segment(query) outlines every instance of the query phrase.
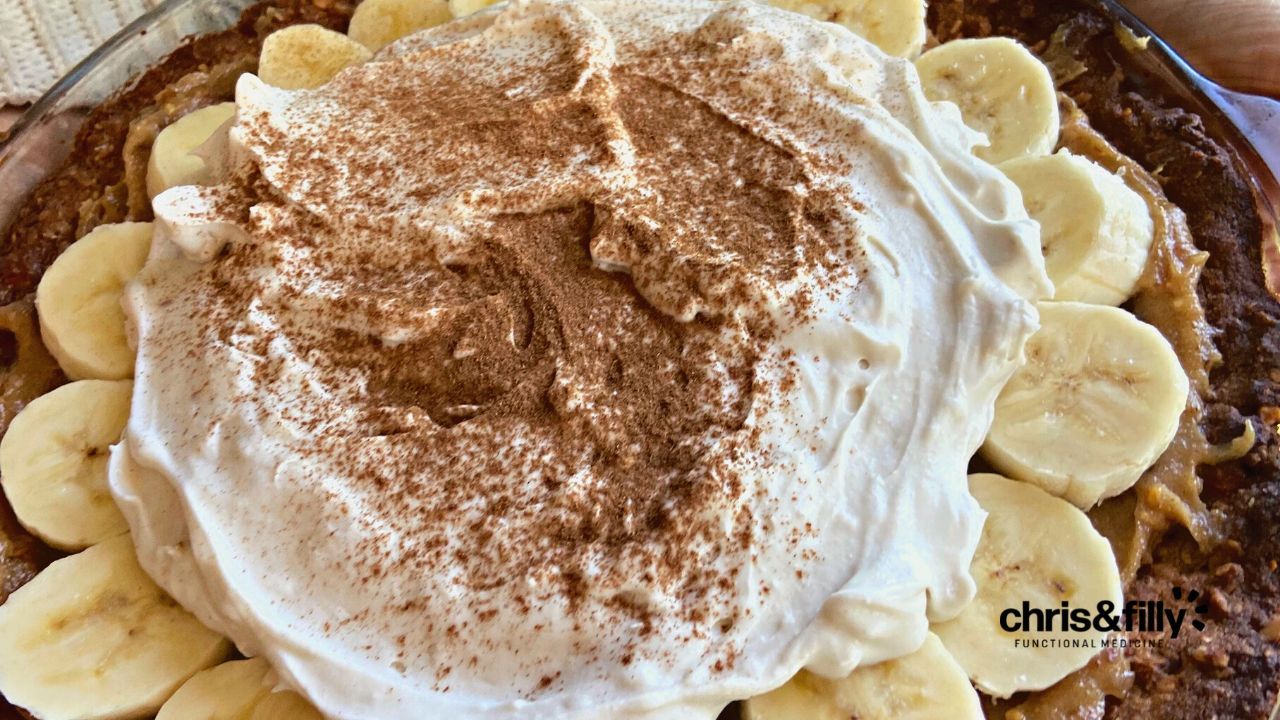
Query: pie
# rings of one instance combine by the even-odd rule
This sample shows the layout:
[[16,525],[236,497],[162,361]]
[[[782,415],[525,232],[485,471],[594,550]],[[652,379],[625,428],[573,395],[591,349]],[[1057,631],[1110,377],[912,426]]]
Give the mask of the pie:
[[1028,0],[722,3],[705,0],[529,0],[510,3],[267,0],[225,32],[195,38],[89,114],[70,159],[31,194],[7,230],[0,258],[6,369],[0,408],[0,694],[32,717],[422,717],[850,717],[1268,717],[1276,703],[1280,618],[1276,613],[1278,307],[1260,257],[1269,227],[1238,158],[1137,61],[1146,45],[1092,5]]

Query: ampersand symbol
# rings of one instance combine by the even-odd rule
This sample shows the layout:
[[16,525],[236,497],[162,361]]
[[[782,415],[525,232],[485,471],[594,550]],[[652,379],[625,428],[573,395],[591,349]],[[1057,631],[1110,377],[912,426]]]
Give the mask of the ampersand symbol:
[[1120,630],[1121,625],[1120,616],[1111,614],[1115,607],[1114,603],[1108,600],[1098,601],[1097,608],[1097,612],[1095,616],[1093,625],[1095,630],[1102,631],[1112,632]]

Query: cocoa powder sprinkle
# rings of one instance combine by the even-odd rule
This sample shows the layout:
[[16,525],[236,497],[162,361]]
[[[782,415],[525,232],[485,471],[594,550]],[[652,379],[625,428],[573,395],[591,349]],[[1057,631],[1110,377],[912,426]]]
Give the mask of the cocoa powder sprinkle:
[[[673,645],[723,636],[752,609],[737,606],[741,567],[720,571],[708,559],[732,552],[750,559],[762,539],[758,497],[740,473],[770,462],[749,414],[796,387],[796,359],[784,358],[766,383],[760,373],[780,315],[758,293],[803,275],[855,273],[858,266],[836,208],[853,204],[811,181],[818,160],[742,125],[676,83],[682,73],[717,71],[717,46],[704,38],[674,37],[689,65],[672,69],[659,54],[603,70],[595,40],[553,14],[539,29],[542,42],[497,51],[485,43],[414,47],[347,71],[322,89],[290,97],[290,108],[269,107],[278,97],[242,103],[236,133],[254,161],[210,194],[210,221],[233,223],[244,231],[192,279],[204,341],[192,353],[236,352],[251,364],[257,392],[288,399],[300,384],[322,389],[327,403],[282,402],[279,419],[309,438],[290,451],[322,464],[305,482],[330,489],[323,472],[341,477],[342,492],[325,491],[330,514],[357,525],[360,584],[392,588],[399,577],[447,577],[459,587],[466,611],[442,633],[397,634],[397,663],[415,649],[468,638],[469,623],[493,623],[510,607],[522,615],[547,604],[563,603],[581,637],[631,633],[615,663],[639,663],[643,639],[674,620],[693,627]],[[412,616],[431,601],[391,593],[394,605],[353,613],[334,633],[390,615]],[[782,312],[794,321],[811,313],[814,299],[799,291],[786,298]],[[715,673],[733,669],[737,651],[729,644],[706,664]],[[532,696],[557,685],[550,673],[525,690]],[[679,598],[675,607],[653,605],[651,596]],[[438,684],[453,670],[442,652]],[[630,588],[603,598],[599,588]],[[579,655],[601,652],[583,642]]]

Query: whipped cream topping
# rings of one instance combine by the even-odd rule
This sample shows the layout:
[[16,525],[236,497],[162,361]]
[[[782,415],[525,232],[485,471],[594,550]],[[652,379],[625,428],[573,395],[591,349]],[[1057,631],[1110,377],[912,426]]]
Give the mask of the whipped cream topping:
[[966,464],[987,431],[994,401],[1037,323],[1032,301],[1049,294],[1036,231],[1009,182],[969,153],[976,139],[951,108],[926,102],[910,62],[887,56],[842,28],[752,3],[525,0],[404,39],[315,91],[282,91],[243,76],[227,154],[231,179],[216,188],[177,187],[157,197],[153,255],[125,296],[138,347],[134,402],[125,440],[111,454],[110,485],[130,524],[143,566],[180,602],[251,655],[263,655],[327,715],[339,718],[712,718],[726,703],[777,687],[802,667],[830,677],[916,649],[930,620],[954,616],[974,593],[967,571],[984,515],[966,491]]

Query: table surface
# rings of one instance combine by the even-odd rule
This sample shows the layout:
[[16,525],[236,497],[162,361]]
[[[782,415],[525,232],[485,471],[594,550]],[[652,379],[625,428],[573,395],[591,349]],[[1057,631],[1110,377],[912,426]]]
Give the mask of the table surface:
[[1280,98],[1280,0],[1123,0],[1125,4],[1192,64],[1214,80],[1232,89]]

